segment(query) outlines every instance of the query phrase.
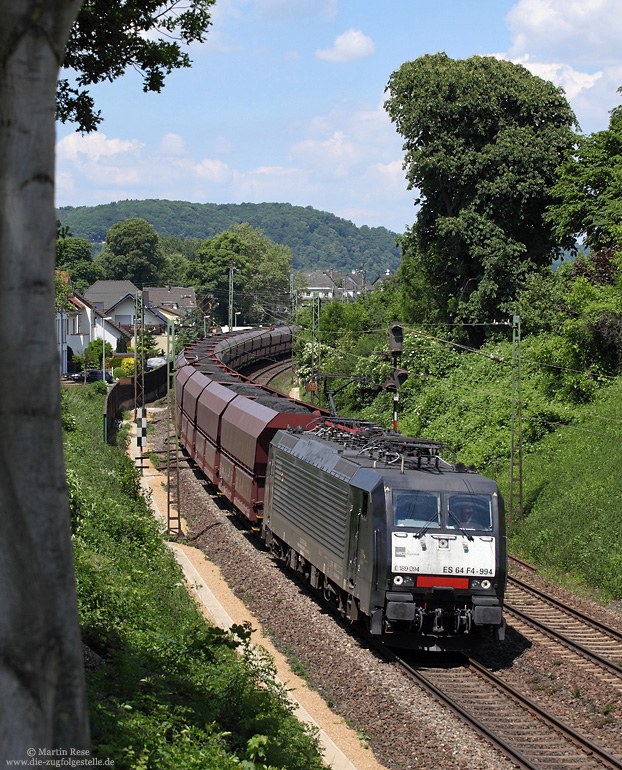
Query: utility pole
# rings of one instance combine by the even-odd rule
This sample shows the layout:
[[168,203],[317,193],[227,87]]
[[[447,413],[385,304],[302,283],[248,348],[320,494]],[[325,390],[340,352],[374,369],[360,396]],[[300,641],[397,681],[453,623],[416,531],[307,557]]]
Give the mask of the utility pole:
[[522,410],[521,387],[520,354],[520,316],[514,314],[512,325],[513,334],[512,339],[512,399],[511,422],[511,479],[509,524],[511,531],[513,514],[518,514],[521,522],[523,518],[523,487],[522,464]]
[[[143,474],[144,449],[146,445],[147,413],[144,400],[144,349],[142,332],[144,323],[144,311],[142,291],[137,291],[135,298],[134,329],[134,421],[137,427],[137,446],[141,449],[138,456],[140,473]],[[140,343],[140,363],[138,350]],[[139,326],[141,332],[139,336]]]
[[233,312],[234,287],[233,280],[233,276],[236,269],[235,264],[232,264],[229,269],[229,296],[228,319],[228,323],[229,331],[231,331],[233,324],[234,317]]
[[[144,323],[144,308],[143,304],[142,291],[137,291],[135,298],[134,321],[134,417],[136,420],[138,406],[144,407],[144,347],[142,344],[142,334]],[[140,363],[139,360],[139,343],[140,345]]]
[[[315,383],[315,375],[321,370],[320,361],[321,357],[320,344],[320,321],[321,299],[318,295],[311,299],[312,317],[312,334],[311,343],[312,347],[311,364],[312,374]],[[311,403],[314,404],[314,391],[311,391]],[[317,336],[317,356],[316,353],[316,334]]]
[[179,445],[175,405],[176,393],[175,340],[175,324],[170,319],[167,323],[167,461],[167,529],[169,534],[179,536],[183,534],[181,524],[181,512],[179,468]]
[[290,298],[291,310],[290,320],[293,324],[296,316],[296,298],[294,286],[294,273],[293,270],[290,274]]

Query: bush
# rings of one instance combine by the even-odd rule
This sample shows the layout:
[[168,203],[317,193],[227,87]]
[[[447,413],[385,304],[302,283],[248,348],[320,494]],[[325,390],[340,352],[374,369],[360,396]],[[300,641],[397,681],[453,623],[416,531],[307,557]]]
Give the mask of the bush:
[[127,375],[123,366],[116,366],[118,367],[114,367],[113,374],[113,375],[115,379],[119,379],[122,377],[126,377]]
[[124,376],[130,376],[130,377],[134,375],[134,358],[124,358],[121,365],[124,371]]

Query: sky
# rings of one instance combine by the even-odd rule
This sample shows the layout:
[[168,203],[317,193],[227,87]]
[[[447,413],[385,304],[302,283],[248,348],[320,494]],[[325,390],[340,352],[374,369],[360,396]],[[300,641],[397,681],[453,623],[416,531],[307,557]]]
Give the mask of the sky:
[[97,85],[90,90],[104,119],[96,133],[80,135],[71,124],[57,124],[56,206],[89,206],[121,200],[155,198],[203,203],[284,202],[330,212],[360,225],[381,226],[400,233],[416,219],[416,191],[406,189],[401,140],[383,107],[388,79],[404,62],[439,50],[458,60],[474,55],[492,55],[525,65],[531,72],[563,88],[584,134],[608,128],[609,111],[622,102],[617,90],[622,84],[622,17],[618,0],[296,0],[217,0],[206,42],[188,49],[194,66],[171,73],[161,94],[143,94],[140,76],[133,71],[113,83]]

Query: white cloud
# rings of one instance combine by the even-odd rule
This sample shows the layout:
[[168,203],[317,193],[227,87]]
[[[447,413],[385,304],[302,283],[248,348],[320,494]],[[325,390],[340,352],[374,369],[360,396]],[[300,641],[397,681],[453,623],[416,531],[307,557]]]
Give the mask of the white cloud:
[[504,54],[493,54],[495,58],[512,61],[514,63],[521,64],[533,74],[545,80],[549,80],[559,87],[563,88],[569,100],[573,100],[584,90],[593,88],[597,82],[603,77],[603,70],[592,74],[578,71],[568,64],[542,61],[529,54],[511,58]]
[[245,201],[256,202],[274,201],[279,202],[288,202],[294,205],[309,205],[310,197],[313,193],[313,185],[309,183],[308,174],[304,171],[295,167],[275,166],[261,166],[249,171],[236,173],[230,192],[232,200],[239,202]]
[[349,29],[344,33],[337,37],[332,48],[328,49],[318,49],[315,54],[318,59],[331,62],[345,62],[370,56],[375,53],[375,45],[372,39],[359,30]]
[[318,169],[321,167],[324,172],[332,176],[345,177],[362,159],[364,152],[364,148],[347,138],[343,131],[337,130],[324,140],[309,139],[301,141],[291,148],[288,157],[300,161],[305,165]]
[[218,185],[224,184],[231,179],[232,173],[229,166],[221,161],[209,159],[203,159],[201,162],[194,166],[193,171],[195,176],[199,179],[203,179]]
[[159,151],[164,154],[177,155],[184,155],[188,152],[184,141],[179,134],[171,133],[166,133],[163,137],[159,147]]
[[583,62],[619,61],[619,47],[622,36],[622,17],[619,0],[519,0],[507,15],[507,21],[515,39],[509,56],[547,51],[550,55],[563,60]]
[[512,34],[512,46],[500,58],[522,63],[534,74],[550,80],[563,88],[585,132],[604,129],[608,124],[610,110],[621,102],[616,90],[621,85],[620,70],[619,41],[622,37],[622,17],[619,0],[517,0],[505,19]]
[[602,71],[591,74],[580,72],[567,64],[532,61],[528,54],[516,60],[537,76],[550,81],[563,88],[567,96],[571,100],[578,96],[581,91],[592,88],[603,75]]
[[402,197],[407,184],[403,164],[401,160],[396,160],[388,163],[374,163],[370,165],[364,175],[364,180],[370,195],[375,195],[376,189],[382,189],[385,194],[390,194],[392,198],[396,196]]
[[59,141],[56,146],[57,158],[67,160],[85,160],[96,162],[102,158],[115,156],[123,154],[139,155],[145,145],[135,139],[130,140],[108,139],[105,134],[98,132],[82,135],[76,133],[68,134]]

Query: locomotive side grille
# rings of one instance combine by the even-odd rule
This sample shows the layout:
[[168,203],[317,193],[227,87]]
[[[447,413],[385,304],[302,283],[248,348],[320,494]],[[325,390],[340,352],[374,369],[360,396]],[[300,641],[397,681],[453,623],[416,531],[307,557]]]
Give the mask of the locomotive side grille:
[[[323,472],[296,465],[288,458],[278,454],[276,458],[272,507],[273,513],[283,518],[310,536],[341,559],[345,556],[346,534],[346,520],[348,509],[348,488],[336,479]],[[322,483],[318,486],[318,474]]]

